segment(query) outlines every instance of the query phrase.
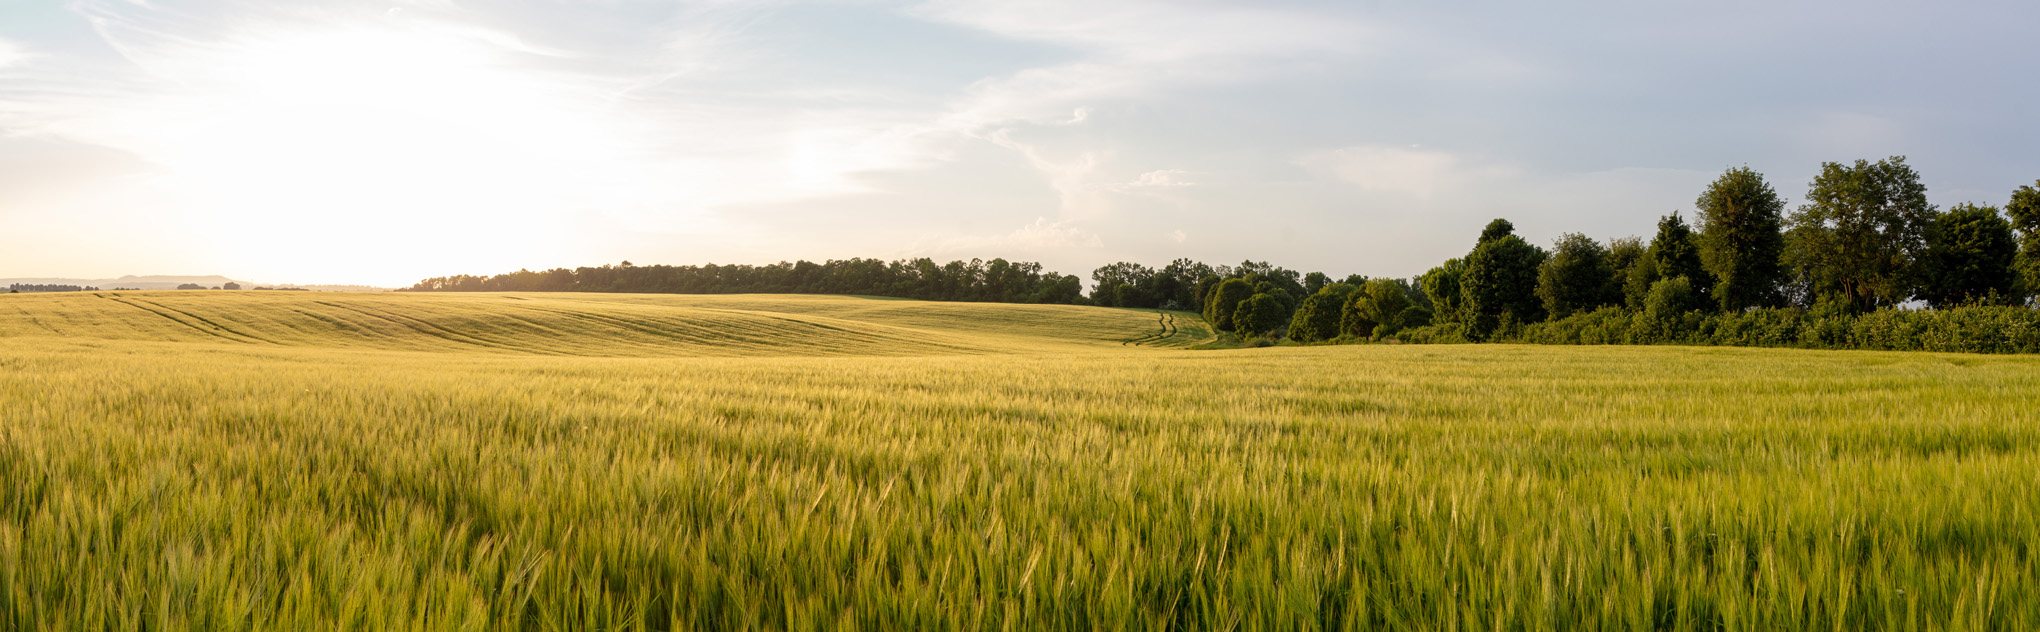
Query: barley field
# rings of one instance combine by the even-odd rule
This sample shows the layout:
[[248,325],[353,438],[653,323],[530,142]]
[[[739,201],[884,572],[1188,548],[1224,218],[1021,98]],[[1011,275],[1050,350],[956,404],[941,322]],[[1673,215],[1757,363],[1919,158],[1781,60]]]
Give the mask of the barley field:
[[1198,351],[1211,334],[1189,314],[1077,307],[962,304],[813,296],[104,292],[0,298],[0,629],[15,630],[922,630],[2031,630],[2040,625],[2040,360],[2033,357],[1719,348],[1370,345]]

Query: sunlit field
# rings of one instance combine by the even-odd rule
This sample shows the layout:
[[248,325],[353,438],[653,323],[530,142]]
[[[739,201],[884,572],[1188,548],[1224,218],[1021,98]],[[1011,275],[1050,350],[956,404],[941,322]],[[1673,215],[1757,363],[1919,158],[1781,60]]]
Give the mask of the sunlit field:
[[1719,348],[1369,345],[1194,351],[1210,334],[1193,316],[1145,311],[796,296],[735,296],[102,292],[0,298],[0,629],[231,630],[1027,629],[2032,630],[2040,617],[2040,358]]

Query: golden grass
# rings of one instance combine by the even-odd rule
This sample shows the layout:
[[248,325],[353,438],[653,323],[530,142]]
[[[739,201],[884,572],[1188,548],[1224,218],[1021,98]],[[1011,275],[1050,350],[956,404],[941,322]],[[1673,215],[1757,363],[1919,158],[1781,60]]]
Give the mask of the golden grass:
[[[1,301],[0,393],[0,629],[1673,629],[2032,629],[2040,625],[2040,358],[1658,347],[1345,346],[1197,352],[1124,346],[1161,319],[1151,312],[795,297],[141,294],[152,303],[262,341],[235,341],[91,295]],[[751,325],[776,318],[900,336],[918,357],[855,356],[867,338],[673,335],[544,312],[551,309],[670,320],[652,331],[675,332],[691,313]],[[316,306],[325,302],[412,317],[500,344],[469,343]],[[560,350],[520,347],[576,338]]]
[[11,295],[0,301],[0,339],[15,337],[229,343],[243,345],[621,357],[686,356],[937,355],[1076,351],[1135,343],[1146,346],[1188,346],[1210,339],[1208,327],[1184,314],[1144,310],[1102,310],[1063,305],[999,305],[976,303],[935,303],[844,296],[567,294],[202,292],[108,292]]

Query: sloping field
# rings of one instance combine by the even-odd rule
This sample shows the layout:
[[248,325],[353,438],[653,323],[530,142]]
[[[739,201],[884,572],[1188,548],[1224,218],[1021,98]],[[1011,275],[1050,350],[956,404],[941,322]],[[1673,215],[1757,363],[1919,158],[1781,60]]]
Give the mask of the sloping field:
[[1172,315],[1121,310],[777,296],[275,294],[191,292],[0,297],[0,630],[2035,630],[2040,616],[2040,357],[1716,348],[1373,345],[1198,351],[1136,347],[1185,344],[1203,334]]
[[1079,351],[1133,345],[1186,346],[1210,337],[1199,320],[1172,313],[1046,305],[938,303],[853,297],[781,295],[688,296],[672,295],[342,293],[169,291],[40,294],[0,296],[0,338],[31,337],[425,351],[451,351],[580,356],[899,356]]

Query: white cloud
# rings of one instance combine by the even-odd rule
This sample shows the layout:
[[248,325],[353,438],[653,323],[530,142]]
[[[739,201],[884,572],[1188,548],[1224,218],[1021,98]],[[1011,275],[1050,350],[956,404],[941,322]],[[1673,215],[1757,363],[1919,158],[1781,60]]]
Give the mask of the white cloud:
[[989,251],[1016,251],[1036,253],[1072,249],[1096,249],[1104,246],[1102,237],[1094,232],[1083,229],[1069,222],[1051,220],[1039,216],[1033,222],[1003,234],[993,235],[967,235],[941,240],[936,252],[971,253]]
[[1180,169],[1166,169],[1147,172],[1142,174],[1133,181],[1119,185],[1114,188],[1125,189],[1152,188],[1170,188],[1194,186],[1195,183],[1187,179],[1188,172]]
[[1183,229],[1178,229],[1171,231],[1164,236],[1175,243],[1181,244],[1187,242],[1188,238],[1188,234]]
[[5,39],[0,39],[0,69],[4,69],[21,64],[29,59],[29,54],[24,46]]
[[1052,222],[1044,218],[1037,218],[1035,222],[1017,229],[1005,237],[1005,243],[1036,249],[1057,248],[1098,248],[1103,246],[1102,238],[1098,234],[1084,230],[1064,222]]
[[1475,164],[1451,153],[1412,146],[1365,145],[1312,153],[1299,160],[1299,164],[1315,171],[1358,186],[1363,190],[1405,194],[1419,198],[1428,198],[1440,193],[1470,187],[1483,180],[1513,175],[1513,170],[1507,167]]

